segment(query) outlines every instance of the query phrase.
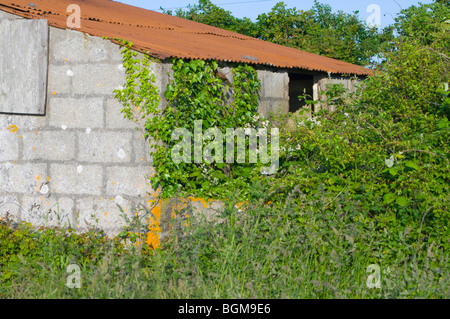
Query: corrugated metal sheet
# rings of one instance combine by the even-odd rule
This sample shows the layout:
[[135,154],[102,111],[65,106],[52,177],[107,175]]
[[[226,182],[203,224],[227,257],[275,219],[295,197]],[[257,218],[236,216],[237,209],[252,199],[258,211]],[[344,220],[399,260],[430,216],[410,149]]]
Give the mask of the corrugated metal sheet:
[[153,56],[163,59],[174,57],[206,60],[210,59],[229,62],[241,62],[271,66],[282,68],[292,68],[343,74],[370,75],[373,71],[359,66],[295,49],[282,46],[218,28],[152,11],[139,8],[108,0],[31,0],[0,0],[0,9],[24,17],[32,19],[47,19],[50,26],[61,28],[67,28],[67,19],[72,12],[67,12],[67,7],[71,4],[78,4],[81,9],[81,28],[77,30],[96,36],[125,39],[134,43],[134,48],[139,51],[148,52]]

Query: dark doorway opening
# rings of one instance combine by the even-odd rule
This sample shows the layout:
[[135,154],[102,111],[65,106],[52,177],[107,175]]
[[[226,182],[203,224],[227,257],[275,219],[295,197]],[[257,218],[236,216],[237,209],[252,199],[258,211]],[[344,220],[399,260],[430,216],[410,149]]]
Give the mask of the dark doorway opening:
[[[295,112],[297,111],[306,105],[305,98],[299,99],[298,96],[302,95],[302,96],[306,94],[311,101],[313,98],[313,87],[314,83],[312,75],[297,74],[293,73],[289,73],[289,96],[290,100],[289,105],[289,112]],[[311,110],[314,112],[314,109]]]

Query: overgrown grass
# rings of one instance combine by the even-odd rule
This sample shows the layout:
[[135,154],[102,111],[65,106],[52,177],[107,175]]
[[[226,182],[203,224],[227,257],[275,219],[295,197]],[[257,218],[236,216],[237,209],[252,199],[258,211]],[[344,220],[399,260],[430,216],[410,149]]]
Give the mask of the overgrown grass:
[[[106,239],[103,235],[93,232],[85,235],[67,234],[50,229],[37,231],[25,226],[1,222],[2,253],[0,297],[5,298],[448,298],[450,285],[448,252],[432,243],[420,242],[406,229],[383,227],[356,211],[343,213],[340,209],[329,210],[325,207],[322,196],[307,199],[300,194],[292,194],[283,205],[264,205],[263,201],[249,203],[245,212],[239,212],[231,203],[216,222],[208,222],[199,218],[175,219],[171,235],[158,251],[150,252],[132,245],[127,248],[117,240]],[[77,263],[81,270],[81,288],[68,288],[67,283],[71,273],[67,273],[67,266]],[[367,284],[370,274],[366,268],[374,263],[381,268],[381,288],[369,288]],[[35,245],[26,253],[23,245],[11,238],[21,233],[21,243],[31,240]],[[345,202],[345,195],[336,200]]]

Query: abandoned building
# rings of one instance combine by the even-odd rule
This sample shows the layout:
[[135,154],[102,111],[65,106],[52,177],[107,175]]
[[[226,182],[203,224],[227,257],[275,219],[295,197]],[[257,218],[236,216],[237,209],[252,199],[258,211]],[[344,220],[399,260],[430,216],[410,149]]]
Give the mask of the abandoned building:
[[[126,82],[120,46],[115,38],[130,40],[137,52],[149,52],[158,87],[162,93],[168,84],[172,58],[216,60],[225,65],[232,62],[248,63],[257,70],[261,83],[260,114],[267,117],[270,112],[294,112],[302,106],[297,96],[305,91],[317,100],[321,99],[320,93],[331,76],[332,81],[341,82],[349,89],[354,88],[354,77],[364,77],[370,74],[370,70],[358,66],[264,41],[206,25],[108,0],[32,0],[0,0],[0,217],[10,214],[19,220],[38,225],[68,225],[82,230],[95,224],[111,235],[120,231],[125,222],[117,204],[129,218],[138,205],[149,206],[153,192],[146,176],[152,173],[152,161],[148,144],[132,122],[124,118],[121,105],[114,97],[113,90],[121,87]],[[68,27],[68,19],[73,12],[67,8],[73,4],[79,5],[80,10],[80,27]]]

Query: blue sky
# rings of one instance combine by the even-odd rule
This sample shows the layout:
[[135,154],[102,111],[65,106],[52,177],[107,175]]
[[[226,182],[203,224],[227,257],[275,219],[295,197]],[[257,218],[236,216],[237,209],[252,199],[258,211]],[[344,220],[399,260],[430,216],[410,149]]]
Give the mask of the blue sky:
[[[330,4],[334,11],[341,10],[345,12],[351,13],[355,11],[359,11],[359,15],[363,20],[367,20],[375,11],[366,12],[371,4],[377,5],[381,9],[380,21],[382,28],[387,25],[393,23],[393,18],[401,9],[405,9],[413,5],[418,5],[419,2],[424,3],[432,3],[432,0],[424,0],[420,1],[408,0],[319,0],[319,2]],[[227,10],[232,12],[234,16],[241,18],[246,17],[255,20],[259,14],[269,12],[279,0],[212,0],[213,3]],[[166,9],[174,9],[197,3],[197,0],[166,0],[162,1],[138,0],[116,0],[120,2],[144,8],[161,12],[158,8],[162,7]],[[283,1],[290,7],[295,7],[298,9],[306,10],[311,8],[313,4],[314,0],[287,0]]]

